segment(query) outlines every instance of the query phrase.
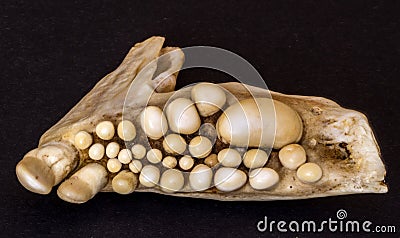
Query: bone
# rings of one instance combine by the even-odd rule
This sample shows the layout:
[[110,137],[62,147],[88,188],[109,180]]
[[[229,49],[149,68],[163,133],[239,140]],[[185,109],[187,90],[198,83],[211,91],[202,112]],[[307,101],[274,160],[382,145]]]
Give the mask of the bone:
[[90,163],[79,170],[68,179],[62,183],[59,187],[57,191],[58,196],[62,199],[68,202],[75,203],[82,203],[86,202],[97,194],[107,183],[107,172],[105,168],[99,164],[95,163]]

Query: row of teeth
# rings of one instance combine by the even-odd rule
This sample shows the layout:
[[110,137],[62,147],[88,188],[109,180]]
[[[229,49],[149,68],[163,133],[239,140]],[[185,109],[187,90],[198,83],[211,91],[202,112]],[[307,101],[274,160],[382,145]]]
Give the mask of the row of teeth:
[[[252,188],[258,190],[270,189],[276,186],[280,179],[278,174],[274,169],[264,167],[269,158],[267,152],[260,148],[243,151],[232,148],[224,148],[216,154],[212,153],[214,138],[200,135],[194,137],[187,143],[181,135],[189,135],[197,132],[201,126],[201,117],[208,117],[219,111],[226,102],[225,94],[216,84],[204,83],[195,86],[192,90],[192,100],[185,98],[178,98],[169,103],[164,113],[161,109],[155,106],[147,106],[140,115],[140,127],[149,139],[157,140],[163,137],[162,148],[153,148],[147,149],[143,144],[135,143],[130,149],[121,147],[117,142],[110,142],[105,146],[101,143],[95,143],[91,134],[85,131],[80,131],[75,135],[74,146],[80,150],[88,150],[88,155],[91,160],[98,161],[103,159],[107,160],[106,169],[113,174],[119,173],[112,180],[113,191],[123,194],[127,194],[133,192],[139,182],[143,187],[153,187],[158,186],[165,192],[190,191],[203,191],[214,186],[220,191],[227,192],[239,189],[248,181]],[[306,154],[304,149],[301,145],[293,143],[280,148],[279,159],[283,167],[292,170],[296,170],[297,178],[304,183],[315,183],[322,177],[322,169],[315,163],[306,163]],[[96,127],[94,134],[104,142],[113,139],[116,131],[119,138],[126,142],[134,141],[137,132],[135,126],[130,120],[123,120],[118,124],[116,130],[112,121],[101,121]],[[242,165],[249,170],[245,172],[237,168]],[[85,180],[84,173],[80,173],[80,179]],[[166,134],[169,129],[174,133]],[[187,177],[183,172],[189,172]],[[135,174],[139,174],[138,178]]]

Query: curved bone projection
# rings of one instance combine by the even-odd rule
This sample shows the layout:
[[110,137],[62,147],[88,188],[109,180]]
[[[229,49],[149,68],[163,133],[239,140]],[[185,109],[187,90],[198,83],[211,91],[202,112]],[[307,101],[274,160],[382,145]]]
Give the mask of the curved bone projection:
[[[101,191],[113,191],[123,194],[134,192],[152,192],[179,196],[223,200],[276,200],[299,199],[358,193],[385,193],[388,189],[384,182],[386,170],[380,156],[379,148],[367,119],[362,113],[343,108],[326,98],[289,95],[269,91],[273,100],[265,98],[267,90],[238,83],[208,84],[197,87],[190,86],[182,89],[177,100],[174,90],[178,73],[184,62],[183,50],[175,47],[162,48],[164,37],[152,37],[134,46],[117,69],[103,78],[75,107],[41,137],[38,147],[28,152],[16,167],[17,176],[21,184],[30,191],[41,194],[48,194],[53,187],[61,183],[57,193],[61,199],[74,203],[86,202]],[[268,102],[275,107],[270,110],[264,106]],[[169,134],[178,134],[170,137],[167,143],[163,139]],[[235,102],[227,99],[230,94],[236,98]],[[208,98],[207,92],[217,92]],[[253,111],[258,106],[263,109]]]

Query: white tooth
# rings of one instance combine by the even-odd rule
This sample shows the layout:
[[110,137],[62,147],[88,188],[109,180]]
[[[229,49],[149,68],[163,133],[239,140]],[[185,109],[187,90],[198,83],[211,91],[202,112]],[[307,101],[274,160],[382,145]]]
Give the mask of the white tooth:
[[97,144],[93,144],[89,149],[88,153],[90,158],[94,160],[101,160],[103,157],[105,153],[105,149],[103,145],[99,143],[95,143]]
[[160,186],[163,192],[171,193],[176,192],[182,189],[184,185],[184,178],[183,173],[175,169],[167,169],[162,175],[160,181]]
[[119,152],[118,156],[118,160],[123,164],[129,164],[132,160],[132,154],[130,150],[128,149],[123,149]]
[[131,121],[125,120],[124,120],[120,122],[117,127],[117,133],[120,138],[125,141],[129,141],[133,140],[136,136],[136,129],[134,125]]
[[243,159],[243,163],[247,168],[251,169],[263,167],[267,162],[269,158],[267,153],[265,151],[258,149],[251,149],[244,154]]
[[113,178],[112,183],[112,187],[114,191],[120,194],[129,194],[133,192],[137,186],[138,182],[137,176],[132,173],[133,172],[126,171],[125,170],[120,172]]
[[203,164],[198,164],[200,165],[195,166],[191,172],[190,171],[189,179],[189,183],[191,187],[194,191],[203,191],[211,187],[212,177],[213,174],[211,169],[207,166]]
[[247,177],[245,173],[243,171],[233,168],[222,167],[217,170],[214,177],[214,183],[217,189],[224,192],[228,192],[236,190],[240,188],[246,183]]
[[107,140],[109,140],[113,138],[115,133],[115,129],[113,124],[109,121],[102,121],[97,125],[95,130],[97,135],[100,139]]
[[76,203],[83,203],[87,201],[96,195],[107,183],[107,172],[105,168],[99,164],[95,163],[90,163],[85,166],[79,170],[68,179],[62,183],[59,187],[57,191],[58,196],[62,199],[69,202]]
[[182,98],[177,98],[168,105],[166,109],[166,114],[169,125],[171,130],[177,133],[184,134],[192,134],[198,130],[200,126],[201,122],[199,115],[194,104],[190,99]]
[[194,159],[191,157],[187,155],[185,155],[179,159],[179,166],[184,170],[188,170],[192,168],[194,164]]
[[137,160],[133,160],[129,165],[129,169],[134,173],[139,173],[142,169],[143,166],[141,161]]
[[140,159],[144,158],[144,157],[146,154],[146,149],[143,145],[139,144],[135,144],[131,149],[132,154],[135,159]]
[[78,149],[83,150],[89,148],[93,141],[92,137],[88,132],[84,131],[80,131],[75,135],[74,140],[74,144]]
[[172,169],[176,167],[177,163],[177,161],[175,157],[171,156],[168,156],[164,158],[162,162],[163,166],[167,168]]
[[279,182],[279,177],[278,173],[274,170],[270,168],[256,168],[258,169],[251,170],[249,174],[249,182],[250,184],[254,189],[261,190],[272,188],[274,186]]
[[298,168],[296,173],[297,177],[301,181],[305,183],[314,183],[320,180],[323,174],[321,167],[318,164],[309,162],[302,165]]
[[154,164],[156,164],[160,162],[161,162],[162,158],[162,152],[158,149],[152,149],[148,151],[146,156],[148,161]]
[[163,141],[163,147],[166,152],[176,155],[177,154],[183,154],[186,149],[187,144],[186,143],[182,136],[181,136],[177,134],[170,134],[166,136]]
[[197,136],[191,140],[189,144],[189,151],[192,156],[198,158],[204,158],[208,156],[211,152],[212,148],[212,144],[210,140],[206,137],[202,136]]
[[152,165],[147,165],[143,167],[139,177],[140,184],[141,184],[146,187],[152,187],[156,186],[160,178],[160,170],[156,167]]
[[207,117],[217,112],[222,108],[226,101],[226,96],[223,90],[218,85],[210,83],[199,83],[192,88],[191,93],[191,98],[195,103],[200,115],[204,117]]
[[223,166],[228,167],[237,167],[242,163],[242,159],[241,156],[237,150],[231,148],[227,148],[222,150],[218,153],[218,162],[222,164]]
[[120,171],[122,167],[122,165],[120,161],[118,159],[114,158],[113,159],[109,159],[107,162],[107,167],[108,171],[112,172],[110,173],[115,173]]
[[295,144],[291,144],[283,147],[279,152],[279,158],[282,165],[287,168],[291,170],[296,170],[298,167],[306,162],[306,153],[304,149],[301,145]]
[[150,138],[156,140],[160,138],[167,132],[168,128],[168,124],[166,118],[161,109],[155,106],[147,106],[142,112],[140,116],[140,118],[141,126],[146,135]]
[[119,144],[115,142],[113,142],[109,143],[106,147],[106,153],[107,157],[111,159],[111,158],[115,158],[117,157],[120,150],[120,148]]
[[298,113],[288,106],[276,100],[272,100],[268,98],[257,98],[255,99],[245,99],[227,108],[219,118],[216,126],[218,135],[221,140],[234,146],[243,147],[265,147],[279,149],[288,144],[295,143],[301,139],[303,128],[302,121]]

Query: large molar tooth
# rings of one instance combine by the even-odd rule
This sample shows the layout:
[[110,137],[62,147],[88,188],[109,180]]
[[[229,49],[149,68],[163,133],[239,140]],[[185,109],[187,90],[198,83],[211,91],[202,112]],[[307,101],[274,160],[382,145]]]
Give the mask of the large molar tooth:
[[196,106],[201,116],[206,117],[210,116],[217,112],[222,108],[226,101],[226,97],[225,93],[221,88],[221,87],[215,84],[209,83],[200,83],[192,88],[191,92],[191,96],[192,100],[196,103]]
[[75,203],[83,203],[89,200],[97,194],[100,190],[104,188],[108,181],[107,176],[107,172],[105,168],[101,165],[96,163],[90,163],[85,166],[79,170],[68,179],[62,183],[59,187],[57,191],[58,196],[62,199],[68,202]]
[[53,142],[42,146],[27,153],[21,161],[17,164],[16,169],[17,178],[25,188],[33,192],[41,194],[50,194],[51,188],[59,183],[69,174],[71,170],[75,168],[77,161],[76,151],[70,146],[62,142]]
[[235,146],[244,147],[263,147],[279,149],[285,145],[298,142],[301,138],[303,129],[302,121],[298,113],[285,104],[281,102],[267,98],[249,98],[241,101],[227,108],[217,121],[217,132],[219,136],[223,141]]

